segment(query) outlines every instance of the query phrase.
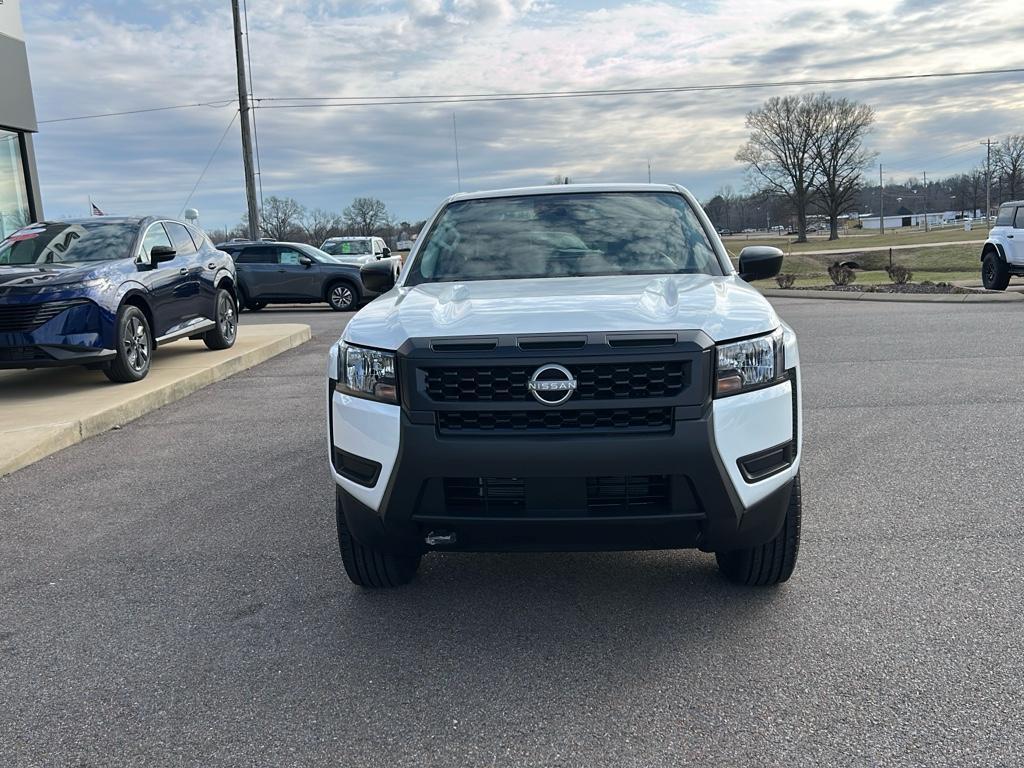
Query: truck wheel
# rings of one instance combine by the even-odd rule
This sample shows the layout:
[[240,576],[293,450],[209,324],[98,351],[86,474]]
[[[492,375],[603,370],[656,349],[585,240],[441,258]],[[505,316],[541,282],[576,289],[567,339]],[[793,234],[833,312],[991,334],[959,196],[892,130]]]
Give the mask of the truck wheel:
[[790,578],[795,566],[799,549],[802,511],[802,499],[799,472],[794,479],[789,505],[783,526],[775,538],[763,545],[743,549],[715,553],[720,571],[732,582],[747,586],[771,586],[784,582]]
[[984,287],[989,290],[995,290],[1000,291],[1005,290],[1009,282],[1010,275],[1008,266],[1004,260],[1000,258],[997,253],[991,251],[984,257],[982,268],[982,278]]
[[152,333],[145,315],[137,306],[126,304],[119,309],[116,321],[116,355],[103,371],[110,381],[117,383],[131,383],[143,379],[149,372],[153,347]]
[[354,308],[357,300],[355,291],[349,283],[345,282],[337,282],[328,287],[327,293],[327,300],[332,309],[336,311],[349,311]]
[[238,320],[235,301],[228,290],[222,288],[217,291],[215,307],[215,327],[203,334],[202,338],[207,347],[212,350],[221,350],[230,348],[234,345],[237,333],[237,326]]
[[421,559],[421,555],[397,555],[383,552],[363,545],[354,538],[348,528],[339,502],[335,502],[339,543],[344,568],[350,580],[357,586],[374,589],[400,586],[407,583],[416,575]]

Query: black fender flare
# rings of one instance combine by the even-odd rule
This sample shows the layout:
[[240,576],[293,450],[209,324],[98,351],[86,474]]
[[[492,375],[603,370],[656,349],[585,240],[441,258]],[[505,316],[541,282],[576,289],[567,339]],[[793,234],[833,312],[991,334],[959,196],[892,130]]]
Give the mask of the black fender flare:
[[984,246],[979,260],[983,262],[985,257],[991,250],[995,250],[999,258],[1005,262],[1007,261],[1005,251],[1001,243],[996,242],[987,242]]

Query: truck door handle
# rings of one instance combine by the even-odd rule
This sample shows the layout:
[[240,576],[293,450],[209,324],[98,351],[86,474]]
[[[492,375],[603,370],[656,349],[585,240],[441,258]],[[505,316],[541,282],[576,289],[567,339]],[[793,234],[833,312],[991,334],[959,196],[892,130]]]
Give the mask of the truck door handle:
[[212,270],[216,269],[216,265],[217,266],[215,262],[211,262],[206,265],[208,269]]
[[182,275],[187,275],[188,273],[188,269],[183,267],[179,269],[179,274]]
[[1014,237],[1014,235],[1012,234],[1008,234],[1005,236],[1009,239],[1013,239]]

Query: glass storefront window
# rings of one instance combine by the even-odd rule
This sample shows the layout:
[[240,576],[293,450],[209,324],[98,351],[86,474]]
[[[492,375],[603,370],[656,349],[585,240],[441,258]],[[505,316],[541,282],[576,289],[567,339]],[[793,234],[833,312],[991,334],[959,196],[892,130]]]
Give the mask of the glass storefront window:
[[20,136],[16,133],[0,129],[0,240],[15,229],[30,223],[30,212],[27,188],[22,159]]

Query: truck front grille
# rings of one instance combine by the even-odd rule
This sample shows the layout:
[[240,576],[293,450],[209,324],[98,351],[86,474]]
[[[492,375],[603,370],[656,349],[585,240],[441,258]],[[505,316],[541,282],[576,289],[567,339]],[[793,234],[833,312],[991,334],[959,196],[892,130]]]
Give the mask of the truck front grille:
[[442,434],[465,434],[470,433],[493,434],[510,434],[551,431],[608,432],[624,431],[637,432],[664,432],[672,430],[673,410],[670,406],[654,408],[630,408],[571,410],[553,409],[535,410],[437,411],[437,427]]
[[[583,400],[626,400],[674,397],[680,394],[687,385],[689,377],[689,362],[684,360],[668,361],[643,361],[623,363],[567,362],[567,368],[577,377],[578,389],[574,397]],[[510,365],[506,366],[486,365],[482,366],[452,366],[424,368],[427,395],[436,402],[513,402],[529,399],[528,380],[537,366]]]

